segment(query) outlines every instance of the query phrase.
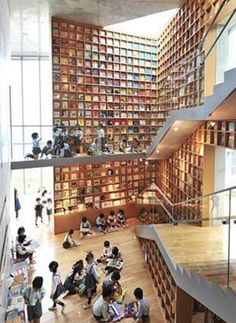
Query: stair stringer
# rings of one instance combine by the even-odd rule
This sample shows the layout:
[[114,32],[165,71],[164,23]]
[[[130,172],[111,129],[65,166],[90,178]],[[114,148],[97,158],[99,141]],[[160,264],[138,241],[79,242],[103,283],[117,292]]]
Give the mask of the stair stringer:
[[175,281],[177,286],[183,290],[205,306],[219,317],[229,323],[236,323],[236,294],[231,288],[227,288],[223,289],[219,286],[217,282],[209,282],[205,277],[200,275],[198,276],[193,272],[176,263],[171,257],[158,235],[157,231],[158,231],[154,225],[137,225],[136,228],[136,234],[138,238],[146,239],[155,241]]
[[224,72],[224,82],[215,85],[213,91],[213,95],[205,97],[204,104],[200,106],[196,106],[192,108],[183,108],[179,110],[172,110],[169,114],[161,129],[154,138],[149,148],[146,153],[146,158],[150,158],[152,154],[155,150],[157,146],[162,140],[173,125],[175,121],[199,121],[193,131],[197,128],[202,121],[207,120],[212,113],[229,97],[236,88],[236,69],[232,69]]

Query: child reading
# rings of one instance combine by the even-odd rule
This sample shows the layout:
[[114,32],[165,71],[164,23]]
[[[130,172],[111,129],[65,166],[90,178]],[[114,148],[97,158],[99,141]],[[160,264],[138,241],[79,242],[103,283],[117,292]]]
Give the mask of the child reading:
[[92,227],[90,222],[88,221],[87,217],[83,217],[82,221],[80,225],[80,234],[81,238],[85,238],[83,237],[89,234],[90,235],[94,235],[94,232],[92,231]]
[[122,209],[120,209],[117,215],[117,224],[120,226],[124,228],[127,228],[128,227],[128,223],[127,225],[125,215],[124,213],[124,210]]
[[137,312],[135,315],[136,320],[135,323],[141,323],[146,322],[149,320],[150,312],[150,305],[148,300],[146,299],[148,298],[143,297],[143,291],[141,288],[137,288],[134,290],[134,294],[137,304],[138,311]]
[[108,228],[108,230],[109,232],[113,231],[117,231],[118,229],[116,216],[114,212],[115,211],[110,211],[110,213],[107,220]]
[[112,256],[112,247],[109,241],[105,240],[107,241],[104,241],[104,245],[103,252],[100,258],[98,259],[97,260],[98,263],[102,262],[103,263],[107,263],[108,258],[111,258]]
[[93,307],[92,311],[95,319],[100,322],[106,322],[110,321],[109,307],[109,303],[111,298],[112,292],[111,288],[107,287],[105,288],[103,288],[102,294],[97,300],[93,306]]

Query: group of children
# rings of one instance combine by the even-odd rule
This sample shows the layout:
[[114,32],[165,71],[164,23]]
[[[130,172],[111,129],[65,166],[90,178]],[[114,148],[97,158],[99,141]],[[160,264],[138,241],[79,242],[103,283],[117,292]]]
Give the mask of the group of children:
[[[116,231],[120,228],[128,228],[128,224],[127,224],[124,212],[124,210],[120,209],[116,215],[114,211],[110,211],[110,213],[106,221],[103,213],[99,214],[96,219],[95,224],[96,222],[96,231],[104,234],[109,232]],[[79,227],[80,233],[80,238],[82,239],[86,236],[91,235],[95,235],[95,233],[92,228],[92,226],[90,222],[87,218],[88,217],[83,217]],[[76,246],[80,245],[79,241],[76,241],[73,237],[74,230],[70,229],[65,236],[63,242],[63,248],[67,249]]]
[[[86,263],[85,269],[82,258],[75,263],[63,283],[60,275],[58,262],[54,261],[50,262],[49,269],[52,274],[52,280],[50,297],[53,303],[49,310],[54,312],[59,304],[63,313],[66,305],[60,298],[64,299],[70,295],[78,294],[86,296],[87,300],[83,307],[85,309],[92,307],[92,312],[96,321],[105,322],[113,320],[117,312],[113,312],[116,305],[119,309],[119,304],[123,304],[125,295],[127,290],[121,287],[120,280],[121,277],[120,272],[122,268],[118,263],[123,263],[123,258],[121,252],[117,246],[112,247],[109,241],[105,241],[102,255],[96,260],[92,252],[88,252],[85,259]],[[43,278],[37,275],[34,279],[31,286],[23,290],[23,295],[27,308],[28,318],[30,322],[35,322],[39,323],[42,315],[42,300],[45,295],[45,290],[43,286]],[[131,314],[135,318],[135,322],[139,323],[148,321],[149,317],[150,307],[148,300],[143,296],[143,292],[141,288],[135,288],[134,293],[136,306],[136,310]],[[105,271],[106,276],[102,284],[102,292],[92,306],[92,298],[97,295],[97,286],[101,280],[98,271],[98,265],[101,263],[105,265]]]
[[53,213],[53,206],[52,199],[49,197],[47,197],[47,189],[43,190],[41,196],[36,198],[36,203],[34,208],[35,212],[35,224],[37,228],[38,226],[38,219],[40,218],[42,224],[43,222],[43,212],[44,208],[46,209],[46,213],[48,218],[48,222],[50,225],[51,219],[51,217]]
[[124,212],[124,210],[120,209],[116,215],[114,211],[110,211],[107,220],[105,218],[103,213],[100,213],[97,217],[95,222],[96,224],[96,230],[99,232],[107,233],[108,232],[117,231],[119,227],[122,228],[127,228],[128,226]]
[[[53,129],[53,140],[48,140],[45,146],[41,150],[41,140],[42,140],[37,132],[31,133],[32,143],[32,152],[25,155],[25,159],[35,159],[44,158],[48,159],[50,157],[72,157],[75,153],[80,153],[80,149],[83,138],[83,132],[80,126],[77,126],[70,135],[70,138],[73,138],[73,152],[68,140],[69,136],[67,133],[66,128],[63,124],[61,125],[56,125]],[[105,134],[104,129],[102,124],[99,124],[97,131],[97,136],[92,143],[88,145],[87,151],[88,155],[94,155],[109,154],[113,152],[107,143],[105,138]],[[137,138],[134,138],[129,144],[125,138],[123,138],[120,143],[117,149],[121,152],[125,153],[130,152],[138,152],[144,149]]]
[[[67,142],[67,138],[63,130],[65,128],[61,127],[57,127],[57,126],[52,130],[54,131],[53,140],[48,140],[45,146],[41,149],[40,145],[41,139],[38,133],[36,132],[32,133],[31,138],[32,136],[32,153],[28,153],[25,155],[25,159],[34,159],[36,160],[40,158],[44,158],[44,155],[46,159],[47,159],[52,156],[57,157],[72,157],[73,155],[70,146]],[[78,145],[78,139],[76,136],[77,143]]]

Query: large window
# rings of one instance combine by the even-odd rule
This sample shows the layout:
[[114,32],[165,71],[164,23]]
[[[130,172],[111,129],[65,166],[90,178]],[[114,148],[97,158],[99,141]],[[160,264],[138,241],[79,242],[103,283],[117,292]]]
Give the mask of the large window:
[[45,145],[46,141],[52,138],[52,106],[51,73],[51,63],[48,57],[14,57],[11,62],[11,73],[12,77],[11,84],[11,120],[12,142],[12,160],[22,160],[25,154],[32,151],[31,141],[31,134],[37,131],[42,139],[41,145]]
[[[217,43],[216,50],[216,83],[220,83],[224,81],[224,73],[228,70],[232,69],[236,67],[236,54],[235,56],[236,48],[236,16],[234,15],[228,26],[227,26],[219,39]],[[228,17],[227,16],[222,23],[218,25],[218,35],[220,32],[223,28],[226,22]]]

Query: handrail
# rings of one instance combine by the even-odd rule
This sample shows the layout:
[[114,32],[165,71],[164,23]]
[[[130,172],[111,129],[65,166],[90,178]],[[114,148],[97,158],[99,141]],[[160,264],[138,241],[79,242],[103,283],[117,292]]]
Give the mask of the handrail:
[[216,21],[224,6],[229,0],[223,0],[223,1],[220,6],[215,15],[210,24],[201,41],[200,42],[198,47],[201,52],[202,49],[207,36],[215,22]]
[[171,207],[174,207],[185,203],[189,203],[194,201],[201,200],[210,196],[211,196],[226,192],[227,191],[231,191],[235,189],[236,189],[236,186],[234,186],[224,189],[220,190],[210,193],[200,196],[186,200],[180,202],[174,203],[171,202],[161,190],[158,186],[154,183],[156,187],[156,189],[163,197],[168,203]]
[[157,198],[158,201],[166,212],[169,217],[174,224],[178,223],[177,222],[166,207],[165,206],[159,198]]
[[[183,63],[184,65],[186,60],[190,61],[190,60],[202,55],[203,53],[203,47],[208,34],[215,23],[225,5],[229,0],[223,0],[223,1],[220,5],[215,15],[211,21],[210,24],[204,34],[197,48],[192,52],[187,55],[175,64],[166,77],[163,84],[159,90],[159,93],[164,90],[166,85],[169,81],[169,77],[171,77],[171,73],[173,73],[173,70],[180,68]],[[198,65],[198,69],[199,68],[204,65],[205,61],[209,54],[216,44],[222,33],[220,33],[208,52],[206,56],[204,56],[203,61]],[[151,116],[152,112],[155,112],[156,104],[154,104],[154,105],[150,112],[148,119],[151,119]],[[198,99],[197,104],[200,105],[200,97],[199,92],[198,94]],[[159,95],[157,101],[157,108],[159,99],[162,95]],[[226,24],[228,24],[232,17],[230,17],[229,22],[228,20]],[[163,110],[159,109],[158,111],[159,113]],[[191,55],[197,53],[194,57]],[[201,91],[198,88],[198,92]],[[233,13],[232,16],[234,15]],[[167,112],[168,114],[168,109]]]

